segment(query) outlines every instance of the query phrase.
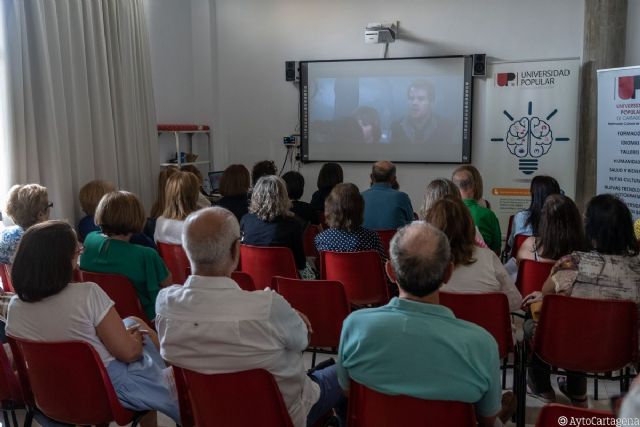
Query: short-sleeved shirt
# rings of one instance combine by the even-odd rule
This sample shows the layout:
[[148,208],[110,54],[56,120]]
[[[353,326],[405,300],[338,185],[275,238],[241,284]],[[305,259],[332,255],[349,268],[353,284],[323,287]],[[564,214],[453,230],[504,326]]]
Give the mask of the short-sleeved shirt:
[[487,246],[496,253],[501,249],[501,234],[499,222],[496,216],[490,209],[480,206],[476,200],[472,199],[464,199],[463,202],[468,208],[475,224],[480,231]]
[[529,236],[533,235],[533,229],[531,224],[527,224],[528,219],[530,215],[529,210],[524,210],[516,213],[513,220],[511,233],[508,237],[507,235],[509,247],[513,247],[514,242],[516,234],[521,234]]
[[160,288],[160,283],[168,277],[169,273],[163,261],[155,250],[149,248],[115,239],[111,239],[98,232],[88,234],[84,243],[84,251],[80,258],[80,269],[93,272],[120,274],[129,278],[133,284],[144,310],[149,319],[155,319],[155,301]]
[[97,335],[96,329],[114,303],[99,286],[94,283],[71,283],[58,293],[36,302],[25,302],[14,296],[9,304],[6,328],[7,334],[34,341],[61,341],[78,340],[87,342],[93,346],[106,367],[114,359]]
[[406,193],[393,189],[389,183],[376,183],[371,186],[371,188],[361,193],[365,203],[363,227],[374,230],[397,229],[413,221],[413,210],[410,199]]
[[355,311],[345,320],[342,331],[337,367],[338,379],[343,390],[349,388],[349,378],[379,392],[392,395],[402,394],[423,399],[456,401],[474,403],[479,416],[494,416],[501,408],[500,363],[496,341],[487,331],[472,323],[457,319],[449,309],[443,306],[397,298],[393,298],[386,306]]
[[293,217],[285,216],[280,216],[271,221],[263,221],[254,214],[250,213],[243,217],[240,225],[242,233],[242,243],[257,246],[272,246],[287,247],[292,250],[297,269],[301,270],[305,269],[306,263],[306,258],[303,245],[303,232],[301,223]]
[[331,228],[323,231],[315,237],[315,245],[318,251],[356,252],[373,250],[378,252],[384,261],[386,257],[379,235],[376,232],[360,226],[351,231],[341,229]]
[[19,226],[12,226],[0,231],[0,264],[11,264],[19,242],[25,230]]

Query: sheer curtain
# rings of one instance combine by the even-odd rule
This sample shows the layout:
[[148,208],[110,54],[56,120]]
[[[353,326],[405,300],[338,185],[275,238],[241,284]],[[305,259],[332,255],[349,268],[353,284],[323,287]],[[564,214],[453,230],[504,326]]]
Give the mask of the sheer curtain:
[[[50,200],[54,202],[52,217],[66,219],[75,224],[80,215],[78,191],[83,184],[93,179],[107,179],[123,189],[136,193],[146,206],[150,206],[155,189],[155,177],[158,172],[156,123],[147,33],[142,0],[0,0],[4,42],[0,47],[0,65],[6,66],[6,129],[0,130],[0,148],[4,148],[0,155],[0,182],[2,194],[6,194],[7,186],[17,183],[35,182],[48,187]],[[0,98],[3,85],[0,80]],[[0,116],[4,107],[0,105]]]

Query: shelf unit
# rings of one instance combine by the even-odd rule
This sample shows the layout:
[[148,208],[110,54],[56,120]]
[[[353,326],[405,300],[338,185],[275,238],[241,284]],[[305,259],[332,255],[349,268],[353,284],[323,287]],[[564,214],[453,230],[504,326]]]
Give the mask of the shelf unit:
[[210,160],[202,160],[191,162],[181,162],[180,137],[182,135],[188,135],[188,141],[189,151],[192,152],[193,148],[193,135],[204,134],[207,136],[207,143],[208,151],[210,151],[210,129],[208,125],[175,124],[158,124],[157,128],[159,137],[163,134],[169,133],[174,135],[175,145],[175,150],[177,158],[177,163],[167,162],[163,162],[159,165],[163,167],[174,166],[180,167],[186,165],[210,165]]

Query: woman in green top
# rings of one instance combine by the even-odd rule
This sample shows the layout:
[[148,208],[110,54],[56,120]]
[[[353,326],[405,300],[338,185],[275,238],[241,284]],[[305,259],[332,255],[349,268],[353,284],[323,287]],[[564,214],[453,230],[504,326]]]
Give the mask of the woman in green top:
[[171,284],[172,278],[163,261],[155,250],[147,247],[129,243],[131,235],[142,231],[145,221],[145,214],[142,204],[134,194],[123,191],[107,193],[101,200],[96,210],[95,217],[95,222],[102,230],[88,234],[84,242],[84,251],[80,259],[80,268],[86,271],[124,275],[132,282],[142,306],[149,319],[155,319],[155,301],[160,288]]

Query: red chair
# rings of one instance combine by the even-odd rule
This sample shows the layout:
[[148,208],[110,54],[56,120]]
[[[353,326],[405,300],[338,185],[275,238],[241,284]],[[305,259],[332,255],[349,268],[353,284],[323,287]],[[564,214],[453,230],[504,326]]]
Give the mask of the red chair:
[[255,285],[251,276],[245,272],[237,271],[232,271],[231,278],[238,284],[240,288],[246,291],[256,291]]
[[121,317],[124,318],[131,316],[139,317],[148,324],[151,324],[142,307],[134,287],[130,280],[125,276],[117,274],[91,272],[80,270],[81,277],[84,282],[93,282],[99,285],[106,294],[114,301],[116,310]]
[[[313,329],[309,348],[313,353],[311,366],[315,366],[316,353],[336,354],[339,344],[343,321],[350,314],[350,308],[344,288],[340,282],[319,280],[301,280],[279,277],[275,277],[278,291],[295,309],[303,313],[308,317]],[[330,347],[330,351],[321,349]]]
[[[614,427],[616,418],[613,414],[609,412],[591,409],[586,409],[553,403],[544,406],[540,412],[536,423],[536,427],[565,427],[567,423],[559,424],[559,418],[564,417],[569,421],[575,418],[590,419],[590,425],[610,425]],[[603,420],[599,424],[598,420]]]
[[260,290],[271,286],[272,278],[275,276],[298,278],[298,273],[292,251],[288,248],[284,247],[262,247],[246,245],[240,245],[240,251],[242,262],[242,271],[247,273],[253,278],[256,289]]
[[514,215],[510,215],[508,221],[508,225],[507,229],[505,242],[505,246],[501,254],[501,259],[504,264],[507,260],[511,252],[511,248],[509,248],[509,242],[508,244],[509,237],[511,234],[512,229],[513,225]]
[[395,229],[387,229],[385,230],[375,230],[376,232],[379,236],[385,253],[388,258],[389,254],[390,244],[393,237],[396,234],[397,230]]
[[120,425],[132,423],[132,427],[136,426],[143,413],[138,413],[125,409],[119,402],[103,363],[97,353],[90,344],[79,341],[57,342],[34,342],[10,336],[9,341],[13,351],[19,376],[24,389],[28,390],[37,408],[48,417],[59,422],[78,425],[105,425],[113,421]]
[[448,426],[465,427],[477,427],[474,408],[471,403],[419,399],[403,395],[388,395],[380,393],[351,380],[349,393],[348,416],[348,427],[393,427],[397,426],[408,427]]
[[350,252],[344,252],[320,251],[321,277],[326,280],[339,281],[343,284],[349,303],[356,306],[377,305],[385,304],[389,300],[388,287],[380,256],[376,251]]
[[514,244],[512,249],[511,250],[511,257],[515,258],[520,247],[524,242],[530,236],[522,234],[517,234],[514,238]]
[[519,262],[518,273],[515,285],[519,290],[523,297],[526,296],[535,291],[541,291],[545,282],[549,276],[554,263],[541,262],[532,260],[523,260]]
[[157,242],[158,251],[165,263],[172,276],[172,282],[175,284],[184,284],[188,276],[186,273],[188,268],[190,268],[190,263],[182,246],[180,245]]
[[4,425],[12,427],[8,416],[9,412],[12,416],[14,427],[19,427],[16,415],[14,410],[26,408],[18,378],[12,368],[3,346],[0,343],[0,409],[3,411]]
[[182,427],[250,427],[258,426],[265,427],[293,427],[291,420],[277,384],[271,374],[267,370],[257,369],[232,373],[218,374],[203,374],[173,365],[173,369],[179,398]]
[[2,281],[2,287],[5,292],[15,292],[11,280],[11,264],[0,264],[0,278]]

